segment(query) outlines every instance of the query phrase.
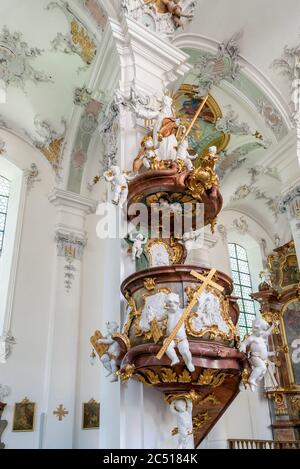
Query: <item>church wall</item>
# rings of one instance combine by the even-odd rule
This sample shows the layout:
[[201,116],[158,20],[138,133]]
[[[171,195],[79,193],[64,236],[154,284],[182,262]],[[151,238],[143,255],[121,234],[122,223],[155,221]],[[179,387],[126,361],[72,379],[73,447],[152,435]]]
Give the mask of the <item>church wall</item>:
[[[44,411],[45,384],[45,367],[49,321],[49,308],[52,298],[51,282],[53,261],[56,254],[54,239],[54,222],[55,218],[54,209],[48,201],[47,197],[53,186],[54,180],[51,167],[35,149],[13,135],[3,131],[1,135],[5,142],[7,151],[5,156],[10,161],[14,162],[22,169],[29,169],[31,164],[35,163],[39,170],[38,179],[30,190],[25,195],[26,199],[18,264],[13,305],[11,331],[16,340],[13,350],[6,363],[0,365],[0,382],[11,387],[11,393],[6,399],[7,405],[2,417],[8,420],[8,426],[3,435],[3,440],[8,448],[39,448],[41,425],[41,415]],[[12,432],[13,406],[15,402],[22,401],[25,397],[36,403],[35,432]]]

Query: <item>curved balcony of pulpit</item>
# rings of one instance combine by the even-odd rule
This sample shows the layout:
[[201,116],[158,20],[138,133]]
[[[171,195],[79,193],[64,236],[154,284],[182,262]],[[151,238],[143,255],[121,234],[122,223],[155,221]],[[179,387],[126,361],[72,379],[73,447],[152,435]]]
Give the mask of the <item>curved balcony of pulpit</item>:
[[189,217],[192,209],[193,220],[191,225],[194,229],[200,225],[196,221],[196,207],[203,203],[203,221],[202,226],[211,225],[213,230],[218,215],[222,208],[223,203],[223,199],[219,189],[218,179],[211,165],[211,160],[204,158],[199,168],[188,171],[181,161],[164,161],[160,162],[160,166],[152,166],[152,168],[137,175],[128,185],[128,220],[133,219],[136,215],[134,211],[130,207],[134,204],[144,204],[149,210],[148,224],[151,225],[151,209],[160,208],[166,208],[166,204],[172,209],[180,206],[182,210],[182,217]]
[[[201,442],[238,393],[241,380],[249,376],[250,368],[244,354],[236,350],[238,340],[235,331],[239,313],[236,299],[232,294],[232,280],[222,272],[216,272],[214,279],[214,286],[207,285],[203,293],[197,298],[197,291],[210,270],[197,266],[175,265],[156,267],[135,273],[126,279],[121,286],[121,290],[128,303],[127,319],[121,335],[114,337],[119,344],[121,352],[119,357],[120,377],[125,381],[130,378],[137,379],[146,386],[152,386],[163,393],[167,402],[183,398],[193,400],[193,414],[194,436],[196,447]],[[193,366],[189,369],[179,342],[175,340],[178,362],[174,364],[167,353],[160,360],[157,356],[169,333],[168,324],[169,319],[166,304],[168,297],[173,294],[179,298],[180,306],[180,314],[188,307],[196,296],[197,300],[185,322],[185,331]]]

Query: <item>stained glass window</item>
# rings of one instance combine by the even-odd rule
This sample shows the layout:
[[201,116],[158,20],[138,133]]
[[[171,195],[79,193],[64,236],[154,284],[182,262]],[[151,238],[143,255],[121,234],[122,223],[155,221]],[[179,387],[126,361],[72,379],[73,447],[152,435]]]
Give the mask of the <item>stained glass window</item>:
[[233,243],[228,243],[229,251],[230,261],[234,286],[234,294],[239,297],[238,301],[240,312],[239,323],[239,327],[241,339],[247,334],[251,332],[251,325],[256,316],[254,302],[251,298],[250,295],[252,291],[252,284],[246,250],[240,245]]
[[10,183],[7,179],[0,175],[0,255],[1,257],[2,250],[5,231],[6,222],[8,205],[10,188]]

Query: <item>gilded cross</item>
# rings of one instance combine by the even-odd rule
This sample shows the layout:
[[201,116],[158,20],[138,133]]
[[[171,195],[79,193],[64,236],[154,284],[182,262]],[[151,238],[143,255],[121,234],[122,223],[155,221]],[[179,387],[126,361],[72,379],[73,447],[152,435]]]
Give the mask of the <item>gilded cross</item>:
[[53,410],[53,414],[57,416],[59,421],[63,421],[61,420],[66,417],[69,413],[64,407],[61,403],[54,412]]
[[198,298],[204,291],[208,285],[209,285],[218,290],[222,292],[224,291],[224,288],[219,285],[212,280],[216,272],[216,269],[212,269],[207,276],[203,276],[195,271],[191,271],[191,275],[203,282],[201,286],[195,292],[191,301],[183,313],[177,324],[169,336],[165,341],[162,347],[156,357],[157,359],[161,360],[161,359],[167,350],[171,343],[175,338],[178,332],[181,327],[185,322],[198,300]]

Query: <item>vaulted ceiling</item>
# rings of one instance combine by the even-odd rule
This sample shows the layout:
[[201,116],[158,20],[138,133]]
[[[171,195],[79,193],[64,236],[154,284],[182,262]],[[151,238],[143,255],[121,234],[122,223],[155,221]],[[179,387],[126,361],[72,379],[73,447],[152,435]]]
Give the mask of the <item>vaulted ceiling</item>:
[[[172,42],[189,54],[193,69],[183,82],[190,85],[197,83],[197,74],[205,57],[216,56],[220,43],[225,43],[234,36],[238,36],[240,69],[235,80],[225,79],[211,89],[211,94],[221,108],[222,115],[230,118],[240,131],[232,132],[230,141],[221,157],[218,171],[221,177],[225,206],[251,212],[261,212],[261,218],[269,227],[280,218],[276,208],[280,175],[263,163],[273,151],[293,134],[290,103],[290,81],[272,66],[273,61],[281,56],[285,45],[296,46],[300,41],[300,4],[298,0],[288,0],[282,2],[271,0],[225,0],[197,0],[194,18],[182,29],[177,30]],[[11,129],[41,149],[56,171],[55,151],[69,145],[77,165],[84,165],[88,147],[97,124],[102,96],[95,87],[95,75],[98,68],[97,56],[107,21],[107,14],[117,19],[121,9],[121,0],[55,0],[0,0],[0,88],[6,83],[6,102],[0,102],[0,125]],[[81,109],[91,98],[86,95],[85,87],[93,91],[93,101],[85,115]],[[73,190],[81,190],[76,183]]]

